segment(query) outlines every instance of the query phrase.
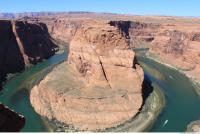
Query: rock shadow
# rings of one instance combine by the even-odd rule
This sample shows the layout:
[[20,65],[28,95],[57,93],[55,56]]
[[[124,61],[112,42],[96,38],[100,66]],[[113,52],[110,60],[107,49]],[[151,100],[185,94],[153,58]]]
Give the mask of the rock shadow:
[[152,82],[146,74],[144,74],[144,79],[142,85],[142,96],[143,100],[142,105],[140,109],[141,112],[143,106],[144,105],[146,100],[153,91],[154,89],[152,85]]

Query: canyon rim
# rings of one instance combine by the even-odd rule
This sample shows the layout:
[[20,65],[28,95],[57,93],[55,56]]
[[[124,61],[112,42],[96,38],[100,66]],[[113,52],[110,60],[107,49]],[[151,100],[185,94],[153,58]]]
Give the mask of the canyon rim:
[[[200,18],[194,18],[175,17],[165,16],[137,16],[114,14],[82,12],[74,12],[70,13],[35,13],[13,14],[0,14],[4,19],[0,20],[0,81],[3,87],[13,78],[17,78],[19,75],[9,77],[10,74],[25,72],[50,59],[55,56],[59,56],[60,53],[67,53],[67,57],[64,58],[64,61],[54,66],[49,66],[47,73],[41,79],[37,76],[39,80],[28,90],[28,96],[33,109],[38,115],[48,123],[55,126],[62,131],[66,129],[73,131],[100,131],[113,130],[140,118],[145,110],[149,114],[144,116],[147,121],[152,114],[152,107],[156,109],[157,104],[161,105],[159,110],[154,112],[158,114],[154,117],[157,118],[164,106],[164,99],[165,91],[161,90],[164,95],[159,94],[155,94],[155,86],[150,85],[155,81],[148,79],[148,85],[146,80],[147,75],[138,61],[138,56],[134,50],[138,50],[147,49],[148,51],[145,56],[169,67],[174,68],[190,79],[197,95],[200,89],[200,72],[199,68],[200,60]],[[13,131],[19,131],[25,123],[26,117],[18,115],[10,109],[6,108],[2,105],[2,109],[10,111],[20,123],[19,127]],[[194,125],[198,132],[198,120],[196,122],[189,124],[188,128]],[[155,119],[151,119],[152,124],[148,126],[150,130],[153,124]],[[0,127],[7,123],[6,120],[2,121]],[[0,117],[5,118],[9,115],[0,114]],[[160,73],[160,77],[164,82],[165,78]],[[7,90],[2,88],[2,96]],[[162,102],[157,98],[163,98]]]

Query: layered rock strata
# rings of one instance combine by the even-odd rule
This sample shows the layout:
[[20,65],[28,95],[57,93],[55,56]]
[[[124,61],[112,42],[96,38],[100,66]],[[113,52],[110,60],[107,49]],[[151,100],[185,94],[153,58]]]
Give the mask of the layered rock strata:
[[0,52],[0,82],[2,82],[5,78],[6,74],[10,73],[14,73],[22,71],[27,65],[28,67],[30,63],[36,63],[43,60],[48,58],[53,55],[54,55],[57,46],[54,44],[48,32],[48,30],[45,24],[41,23],[28,23],[25,21],[18,21],[0,20],[0,45],[1,43]]
[[171,65],[179,69],[185,73],[188,76],[194,79],[199,82],[200,82],[200,68],[199,70],[200,64],[200,49],[199,44],[200,46],[200,40],[198,40],[198,33],[199,35],[197,26],[192,26],[188,25],[190,26],[181,26],[183,27],[175,26],[167,26],[166,28],[171,30],[166,30],[159,34],[155,39],[153,43],[155,44],[152,47],[150,52],[163,62]]
[[85,131],[86,130],[92,131],[103,130],[107,128],[116,127],[133,118],[138,112],[142,104],[142,84],[144,77],[143,71],[139,65],[134,61],[135,53],[130,49],[128,37],[123,34],[127,32],[105,22],[97,21],[92,21],[85,24],[78,28],[70,44],[70,51],[68,61],[58,66],[41,81],[39,85],[35,86],[31,91],[30,100],[36,112],[50,119],[55,119],[66,124],[71,125],[76,129]]
[[[185,74],[189,77],[193,79],[195,83],[195,87],[199,88],[200,89],[198,84],[196,83],[200,83],[200,68],[199,70],[200,64],[200,41],[199,37],[200,37],[199,31],[200,25],[198,24],[191,25],[190,23],[179,22],[178,24],[175,20],[173,24],[163,23],[162,24],[158,23],[152,23],[134,22],[130,22],[126,24],[129,29],[129,31],[130,43],[132,47],[143,48],[149,48],[150,50],[149,54],[152,58],[160,61],[176,68]],[[121,26],[118,24],[114,24],[119,26]]]

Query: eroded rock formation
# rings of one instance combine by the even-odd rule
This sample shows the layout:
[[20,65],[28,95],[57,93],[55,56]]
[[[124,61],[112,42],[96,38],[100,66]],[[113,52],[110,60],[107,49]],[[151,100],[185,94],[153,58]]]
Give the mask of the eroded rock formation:
[[181,22],[177,23],[174,19],[173,24],[168,24],[167,21],[164,23],[159,23],[159,20],[157,23],[131,22],[130,24],[126,24],[130,27],[129,30],[130,43],[132,47],[145,48],[150,48],[150,55],[154,58],[177,68],[184,72],[186,75],[200,82],[200,71],[199,67],[200,63],[200,48],[199,31],[200,25],[198,24],[191,25],[190,23]]
[[139,65],[134,61],[135,53],[130,49],[129,42],[127,35],[123,34],[125,31],[109,24],[103,21],[91,21],[78,28],[70,44],[70,51],[68,61],[56,67],[47,77],[31,90],[30,100],[36,112],[51,119],[55,119],[66,124],[72,125],[75,129],[95,131],[118,126],[133,118],[138,112],[142,104],[142,84],[144,77],[143,71]]
[[154,39],[151,44],[150,51],[150,53],[157,57],[157,58],[163,62],[171,65],[185,72],[189,77],[193,77],[195,79],[200,82],[200,77],[199,73],[200,73],[199,67],[200,63],[200,49],[199,44],[200,46],[200,42],[198,39],[198,25],[195,25],[184,24],[180,25],[164,25],[157,30],[159,31],[155,34]]
[[[56,68],[37,86],[32,91],[31,100],[37,112],[51,119],[56,119],[66,123],[74,125],[77,128],[83,130],[95,130],[118,125],[134,116],[141,104],[140,88],[143,77],[141,68],[137,65],[133,59],[135,57],[134,53],[129,50],[129,46],[134,47],[150,47],[150,52],[155,57],[184,71],[189,75],[200,81],[200,49],[199,44],[200,40],[199,25],[200,20],[197,19],[162,16],[150,16],[146,17],[108,14],[82,13],[57,14],[56,16],[46,13],[39,15],[33,13],[30,17],[23,17],[27,15],[22,15],[21,21],[0,21],[0,42],[1,46],[0,51],[0,81],[2,81],[6,74],[21,71],[31,62],[36,62],[48,57],[54,53],[54,46],[51,41],[49,34],[54,38],[67,42],[71,42],[69,59],[69,63],[64,63]],[[130,21],[112,21],[100,23],[90,19],[92,18],[118,20],[132,20]],[[133,100],[138,100],[138,102],[130,102]],[[16,18],[12,14],[10,18]],[[86,122],[83,127],[82,122]],[[31,18],[35,16],[40,18]],[[104,123],[101,127],[102,121]]]
[[36,63],[43,60],[48,58],[54,54],[57,46],[54,44],[48,32],[48,30],[45,24],[41,23],[28,23],[25,21],[18,21],[0,20],[0,46],[1,44],[0,51],[0,82],[2,82],[5,78],[6,74],[10,73],[14,73],[22,71],[27,65],[28,67],[30,63]]

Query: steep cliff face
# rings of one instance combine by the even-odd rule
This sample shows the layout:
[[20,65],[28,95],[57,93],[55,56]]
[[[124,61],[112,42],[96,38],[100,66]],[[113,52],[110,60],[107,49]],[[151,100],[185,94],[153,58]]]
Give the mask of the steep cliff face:
[[[76,34],[72,41],[71,40],[70,46],[69,63],[75,65],[78,70],[88,81],[90,84],[90,80],[96,82],[108,82],[109,85],[114,88],[125,86],[129,86],[132,84],[121,84],[114,80],[115,84],[111,82],[115,76],[109,76],[109,74],[114,75],[121,72],[117,69],[122,70],[121,75],[123,75],[123,71],[130,71],[131,74],[132,69],[135,65],[134,60],[135,57],[134,52],[130,51],[129,40],[120,32],[124,30],[122,30],[117,27],[113,27],[108,25],[102,24],[94,23],[92,27],[89,24],[77,30]],[[129,79],[131,83],[132,78],[128,78],[124,80],[129,82]],[[116,76],[118,78],[120,83],[120,78]],[[120,85],[114,85],[118,83]],[[124,72],[124,74],[129,74],[127,73]]]
[[[84,23],[88,20],[86,19],[81,20],[83,19],[64,18],[63,19],[61,18],[44,18],[46,19],[41,19],[38,21],[45,23],[47,26],[49,32],[51,36],[55,39],[61,40],[69,43],[76,32],[77,28],[81,27],[83,23]],[[29,21],[31,21],[35,22],[35,19],[29,19]]]
[[14,33],[12,31],[12,26],[10,21],[0,21],[0,47],[1,45],[0,50],[0,82],[4,80],[6,74],[9,73],[13,73],[18,72],[24,69],[25,66],[23,58],[21,54],[17,43],[16,40]]
[[161,26],[158,24],[147,23],[137,22],[131,22],[131,26],[129,30],[129,33],[131,41],[131,46],[134,47],[140,47],[138,48],[147,47],[151,47],[151,44],[154,39],[159,27]]
[[[55,119],[66,124],[71,125],[76,129],[85,131],[88,130],[92,131],[103,130],[107,128],[115,127],[132,119],[138,112],[142,104],[142,83],[144,78],[143,69],[134,61],[135,53],[130,48],[128,39],[118,27],[112,26],[107,22],[97,21],[94,21],[83,24],[82,27],[78,28],[70,44],[70,51],[68,61],[56,67],[52,72],[47,75],[47,77],[31,90],[30,100],[36,112],[51,119]],[[59,75],[59,78],[55,77]]]
[[117,27],[122,34],[127,38],[129,38],[129,30],[131,26],[131,21],[111,21],[108,23],[112,26],[113,26]]
[[57,46],[53,43],[51,38],[48,32],[46,25],[41,23],[29,23],[22,21],[18,21],[0,20],[0,28],[1,26],[0,33],[0,82],[4,80],[6,74],[9,73],[15,73],[21,71],[27,66],[31,63],[36,63],[42,60],[42,59],[46,59],[53,55],[55,53],[55,49]]
[[[140,48],[146,48],[146,47],[150,48],[150,53],[151,55],[165,63],[167,63],[184,71],[189,76],[194,78],[198,81],[200,81],[200,74],[199,76],[200,71],[199,67],[200,63],[200,41],[199,39],[200,35],[198,30],[200,26],[199,24],[192,25],[187,23],[171,24],[164,23],[160,24],[156,23],[130,22],[129,21],[123,22],[111,21],[110,24],[120,29],[120,32],[127,36],[130,40],[130,45],[131,47]],[[126,25],[124,26],[121,25]]]
[[[53,40],[49,34],[48,30],[46,25],[42,23],[29,23],[20,21],[16,21],[13,25],[13,29],[16,28],[15,32],[13,33],[16,33],[16,36],[15,36],[21,43],[18,42],[18,46],[22,46],[24,50],[24,52],[21,51],[22,54],[27,55],[29,62],[37,62],[43,60],[41,59],[46,59],[53,55],[54,55],[55,51],[57,47],[53,42]],[[15,28],[14,26],[15,24]]]

